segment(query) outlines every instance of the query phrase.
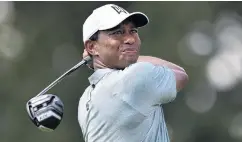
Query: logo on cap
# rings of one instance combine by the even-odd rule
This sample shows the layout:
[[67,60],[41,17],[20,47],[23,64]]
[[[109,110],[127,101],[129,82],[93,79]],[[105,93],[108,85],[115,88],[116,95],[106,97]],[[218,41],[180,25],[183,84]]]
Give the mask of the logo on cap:
[[118,6],[114,5],[112,6],[111,7],[119,14],[123,12],[123,13],[128,14],[128,12],[124,9]]

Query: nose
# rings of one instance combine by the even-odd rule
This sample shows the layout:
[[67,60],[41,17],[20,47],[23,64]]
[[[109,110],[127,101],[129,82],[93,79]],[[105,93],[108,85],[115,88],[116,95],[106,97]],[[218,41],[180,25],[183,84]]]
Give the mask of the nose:
[[135,37],[131,34],[125,34],[124,39],[124,43],[127,44],[131,45],[135,43]]

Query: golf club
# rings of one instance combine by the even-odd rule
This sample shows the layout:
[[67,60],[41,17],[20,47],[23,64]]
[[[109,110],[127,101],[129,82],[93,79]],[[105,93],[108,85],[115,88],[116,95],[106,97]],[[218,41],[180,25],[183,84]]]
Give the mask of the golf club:
[[50,94],[44,94],[48,91],[61,81],[67,76],[69,75],[83,65],[88,63],[91,61],[91,57],[87,56],[81,61],[63,74],[55,80],[38,94],[27,102],[26,107],[29,116],[33,123],[40,129],[44,131],[50,132],[54,130],[60,123],[63,117],[64,105],[60,98],[58,96]]

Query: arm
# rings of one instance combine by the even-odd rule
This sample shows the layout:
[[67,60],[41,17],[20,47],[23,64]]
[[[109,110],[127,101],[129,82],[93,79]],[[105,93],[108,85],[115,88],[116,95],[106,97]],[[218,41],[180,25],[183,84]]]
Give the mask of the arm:
[[188,81],[188,76],[183,68],[177,65],[167,61],[163,60],[162,59],[150,56],[139,56],[137,63],[138,62],[148,62],[154,64],[152,65],[165,66],[169,68],[175,73],[176,81],[177,91],[179,91],[184,88],[184,87]]
[[151,63],[147,62],[139,62],[134,64],[133,64],[123,70],[119,71],[117,76],[119,77],[118,81],[115,88],[115,92],[116,96],[120,97],[123,101],[127,103],[140,112],[148,116],[152,110],[157,106],[167,103],[172,102],[176,97],[177,93],[175,76],[173,71],[167,67],[163,66],[156,66]]

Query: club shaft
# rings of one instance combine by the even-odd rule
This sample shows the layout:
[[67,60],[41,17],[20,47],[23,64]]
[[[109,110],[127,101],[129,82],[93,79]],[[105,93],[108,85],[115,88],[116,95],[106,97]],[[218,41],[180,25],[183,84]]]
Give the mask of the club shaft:
[[57,84],[61,81],[67,76],[69,75],[80,67],[85,64],[91,60],[91,59],[89,56],[85,58],[77,64],[63,74],[55,80],[48,86],[40,92],[37,96],[43,95],[44,94]]

